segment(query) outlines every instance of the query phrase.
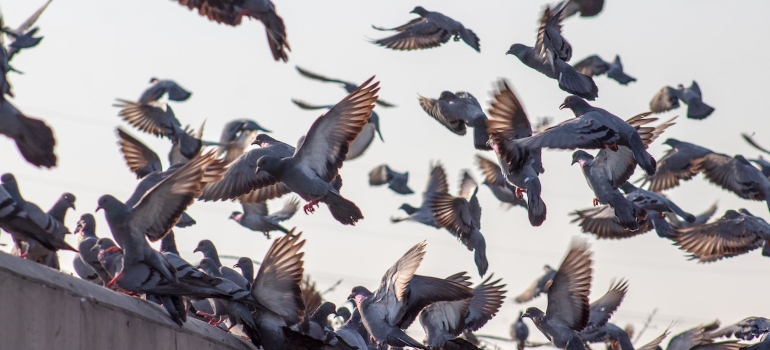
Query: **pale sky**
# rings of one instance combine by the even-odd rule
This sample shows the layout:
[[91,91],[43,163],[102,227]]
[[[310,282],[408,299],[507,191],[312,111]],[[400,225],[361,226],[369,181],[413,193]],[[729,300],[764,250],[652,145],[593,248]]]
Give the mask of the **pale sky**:
[[[46,209],[65,191],[76,194],[78,211],[68,213],[66,225],[73,230],[79,215],[94,210],[98,196],[108,193],[127,200],[137,182],[120,155],[114,129],[120,125],[152,147],[165,162],[170,142],[139,132],[121,121],[112,105],[115,98],[137,99],[152,76],[174,79],[194,93],[188,101],[171,105],[182,123],[197,126],[206,121],[205,139],[218,140],[222,125],[235,118],[251,118],[274,132],[272,136],[293,144],[320,113],[300,110],[289,101],[293,97],[320,104],[334,104],[346,95],[341,88],[302,78],[294,66],[359,83],[374,74],[381,83],[380,97],[399,106],[388,109],[378,107],[385,144],[376,139],[364,157],[345,163],[341,171],[345,181],[342,193],[360,206],[366,219],[351,228],[337,223],[324,207],[309,217],[301,212],[285,224],[305,232],[305,269],[323,290],[342,277],[343,283],[326,298],[340,305],[355,284],[375,289],[384,271],[412,246],[426,238],[428,251],[418,273],[441,277],[466,270],[478,281],[472,253],[447,232],[412,223],[391,224],[389,220],[403,201],[418,206],[421,195],[401,196],[385,188],[369,188],[367,172],[383,162],[400,171],[410,170],[410,185],[418,194],[425,188],[430,160],[442,160],[448,173],[451,191],[456,194],[460,170],[470,168],[479,183],[483,179],[475,164],[471,135],[459,138],[420,110],[417,95],[436,97],[444,90],[472,92],[487,109],[494,81],[503,76],[512,83],[531,118],[548,115],[561,121],[574,116],[557,108],[567,94],[552,81],[504,53],[513,42],[533,45],[540,13],[547,1],[357,1],[353,0],[275,1],[278,13],[284,18],[292,51],[287,64],[272,61],[261,22],[247,20],[235,28],[211,22],[173,1],[139,0],[118,3],[98,0],[54,1],[37,22],[45,38],[38,47],[19,53],[11,64],[25,75],[8,74],[17,98],[12,101],[28,115],[43,118],[56,131],[58,168],[40,171],[23,160],[11,140],[0,136],[0,171],[16,174],[24,197]],[[651,97],[663,86],[698,81],[706,102],[717,110],[705,121],[686,120],[684,106],[660,117],[682,116],[649,150],[658,159],[667,148],[660,143],[670,136],[731,155],[758,156],[738,135],[752,131],[768,147],[770,131],[763,108],[770,72],[762,67],[770,49],[762,44],[770,30],[766,17],[770,1],[744,1],[738,6],[715,0],[664,0],[630,1],[608,0],[602,14],[590,19],[574,17],[564,21],[563,32],[574,48],[573,64],[594,53],[608,60],[620,53],[626,72],[639,80],[625,87],[603,76],[595,78],[600,97],[591,103],[626,118],[648,110]],[[684,253],[652,232],[625,241],[591,241],[595,261],[591,301],[603,295],[614,277],[630,280],[629,293],[611,321],[621,326],[631,322],[639,329],[652,308],[659,312],[639,345],[647,342],[675,320],[674,333],[717,318],[728,324],[748,316],[770,316],[766,293],[770,284],[761,278],[770,263],[759,251],[707,265],[686,260]],[[548,207],[548,218],[542,227],[531,228],[521,207],[505,211],[485,186],[479,190],[490,271],[507,282],[508,296],[515,296],[540,275],[543,264],[559,265],[572,237],[582,235],[567,213],[590,206],[593,196],[577,166],[570,167],[571,151],[544,151],[543,198]],[[191,252],[200,239],[210,238],[224,255],[248,256],[260,261],[270,243],[260,233],[251,232],[227,218],[240,204],[197,202],[188,211],[199,224],[177,231],[178,247],[191,263],[202,257]],[[459,41],[419,52],[396,52],[371,44],[366,39],[384,37],[370,25],[393,27],[410,21],[415,4],[446,14],[472,29],[481,38],[481,54]],[[728,209],[745,208],[768,219],[765,203],[746,201],[698,178],[666,193],[684,209],[697,215],[718,199],[718,217]],[[508,336],[508,326],[526,306],[507,300],[499,314],[478,333]],[[15,28],[42,4],[44,0],[2,2],[5,23]],[[102,213],[96,214],[98,236],[111,236]],[[70,270],[73,253],[60,253],[64,270]],[[545,339],[529,320],[531,340]],[[409,332],[418,339],[423,338],[417,322]],[[545,296],[530,304],[545,309]],[[10,235],[0,233],[0,242],[11,243]],[[283,199],[269,203],[276,209]]]

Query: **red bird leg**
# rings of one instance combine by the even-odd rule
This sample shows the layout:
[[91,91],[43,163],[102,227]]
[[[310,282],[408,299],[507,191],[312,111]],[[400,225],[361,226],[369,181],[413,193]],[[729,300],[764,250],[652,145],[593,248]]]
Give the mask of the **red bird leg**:
[[22,252],[24,253],[20,253],[19,257],[23,259],[27,259],[28,255],[29,256],[27,252]]
[[307,202],[307,203],[303,208],[303,212],[304,210],[305,214],[314,213],[315,209],[314,206],[318,206],[320,202],[320,199],[316,198],[314,198]]
[[598,206],[599,204],[600,203],[598,198],[594,198],[593,201],[593,206]]
[[618,151],[618,148],[617,143],[612,143],[610,144],[606,144],[605,147],[613,151]]
[[515,191],[515,195],[517,199],[521,200],[523,197],[523,193],[527,192],[525,191],[527,190],[519,187],[517,187]]
[[117,283],[118,279],[122,276],[123,272],[121,270],[111,281],[110,280],[106,286],[106,288],[111,288]]

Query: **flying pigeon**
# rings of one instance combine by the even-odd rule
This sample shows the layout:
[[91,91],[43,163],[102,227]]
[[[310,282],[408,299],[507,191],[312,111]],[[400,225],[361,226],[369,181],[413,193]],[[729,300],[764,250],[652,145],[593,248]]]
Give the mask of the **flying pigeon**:
[[543,63],[551,67],[552,71],[556,72],[555,60],[560,60],[567,63],[571,58],[572,54],[572,48],[568,41],[561,35],[561,22],[563,18],[563,12],[566,8],[565,4],[561,4],[553,8],[547,5],[541,16],[540,24],[537,34],[535,49],[539,57]]
[[487,130],[489,137],[488,141],[497,156],[501,171],[507,183],[516,187],[514,193],[517,199],[523,198],[523,193],[527,192],[527,205],[529,222],[533,226],[539,226],[546,220],[547,208],[541,197],[542,187],[538,175],[544,172],[541,159],[541,150],[537,148],[524,150],[515,140],[526,138],[533,135],[531,125],[524,109],[517,97],[505,80],[500,80],[489,110],[490,117]]
[[766,201],[770,211],[770,180],[758,169],[742,156],[738,155],[731,157],[723,154],[711,153],[703,157],[693,161],[693,172],[702,172],[708,181],[734,193],[741,198],[758,201]]
[[446,192],[434,193],[432,198],[430,207],[438,224],[454,235],[469,251],[474,250],[474,260],[480,276],[485,275],[488,268],[488,261],[486,255],[486,242],[480,230],[481,220],[481,208],[477,197],[478,185],[468,172],[464,170],[458,198]]
[[619,55],[616,55],[613,62],[606,62],[597,55],[592,55],[580,61],[573,66],[577,71],[587,76],[592,77],[604,74],[606,73],[607,77],[616,81],[622,85],[626,85],[631,82],[635,82],[637,79],[628,75],[623,71],[623,67]]
[[675,244],[681,249],[689,253],[689,260],[697,259],[700,263],[706,263],[743,254],[758,248],[763,247],[762,255],[770,257],[770,225],[763,219],[753,215],[743,208],[738,211],[729,210],[718,220],[711,223],[679,229],[673,239]]
[[513,299],[517,303],[523,303],[528,302],[542,294],[548,292],[548,288],[552,283],[557,270],[548,265],[544,265],[543,269],[545,273],[540,277],[534,280],[529,287],[516,297]]
[[598,88],[592,78],[579,72],[569,64],[559,59],[555,60],[553,68],[547,64],[543,62],[535,48],[523,44],[517,43],[512,45],[506,53],[515,56],[525,65],[549,77],[558,81],[558,85],[561,90],[574,94],[589,100],[595,100],[598,96]]
[[496,163],[480,155],[476,155],[476,159],[479,167],[484,175],[484,180],[482,184],[487,186],[491,190],[493,194],[499,201],[508,205],[508,209],[514,206],[520,206],[526,209],[527,207],[527,201],[516,195],[516,187],[512,185],[507,181],[502,172],[500,166]]
[[453,37],[454,41],[462,40],[476,51],[480,53],[479,39],[473,31],[464,27],[461,23],[438,12],[429,11],[420,6],[416,6],[410,13],[416,14],[420,16],[403,25],[393,28],[384,28],[373,26],[374,29],[385,31],[397,31],[399,33],[389,37],[373,41],[373,43],[392,49],[407,51],[437,47],[447,42]]
[[650,183],[649,190],[655,192],[660,192],[678,186],[680,181],[687,181],[698,173],[694,169],[694,160],[704,157],[714,152],[710,150],[700,146],[670,138],[662,143],[672,147],[663,157],[659,159],[656,173],[653,176],[645,175],[644,182],[640,185],[643,186],[648,182]]
[[12,39],[8,46],[8,61],[12,60],[14,55],[23,49],[27,49],[37,46],[44,37],[35,37],[39,27],[32,27],[45,10],[52,0],[49,0],[35,12],[25,21],[16,28],[3,27],[2,31]]
[[687,118],[702,120],[713,114],[714,108],[704,103],[703,104],[701,90],[696,82],[692,81],[690,87],[686,88],[681,84],[677,85],[676,89],[666,86],[659,90],[650,102],[650,109],[655,113],[662,113],[679,107],[679,101],[688,105]]
[[183,129],[170,106],[166,103],[158,101],[153,101],[146,103],[134,102],[122,99],[116,99],[116,103],[112,105],[121,109],[118,115],[125,121],[140,130],[158,137],[164,136],[168,138],[174,143],[179,145],[180,151],[186,158],[190,159],[198,153],[203,145],[202,141],[196,138]]
[[[347,93],[351,93],[356,90],[358,86],[353,83],[339,79],[331,78],[315,73],[309,71],[298,66],[295,66],[296,70],[302,75],[308,78],[316,80],[323,82],[327,82],[341,84],[341,86]],[[379,106],[388,108],[389,107],[395,107],[395,105],[378,98],[378,99],[375,103]]]
[[528,326],[524,323],[522,317],[524,312],[520,311],[518,316],[514,322],[510,325],[509,331],[511,339],[516,341],[517,345],[517,350],[524,350],[529,334],[529,330]]
[[628,284],[626,280],[622,280],[612,284],[609,290],[601,297],[593,302],[589,306],[589,318],[585,328],[580,333],[580,337],[587,342],[597,342],[594,339],[594,333],[599,332],[607,323],[612,315],[621,304],[627,292]]
[[736,350],[744,347],[746,345],[737,343],[737,341],[731,341],[719,343],[714,343],[711,333],[719,327],[719,321],[717,320],[707,324],[702,324],[672,337],[665,350],[680,350],[697,349],[704,346],[709,349],[724,350]]
[[443,91],[438,99],[428,98],[420,96],[419,101],[420,105],[425,112],[455,134],[460,135],[465,135],[468,127],[474,128],[474,147],[479,150],[489,150],[487,143],[489,137],[487,133],[487,118],[476,98],[468,92],[461,91],[454,93],[447,91]]
[[536,307],[529,307],[522,316],[530,318],[537,327],[556,347],[561,349],[578,350],[586,349],[578,333],[585,328],[589,320],[589,307],[588,296],[590,292],[592,277],[592,263],[591,254],[585,241],[573,239],[570,249],[558,269],[548,290],[548,306],[545,313]]
[[399,194],[403,194],[405,195],[414,193],[408,186],[407,184],[409,176],[409,172],[401,173],[395,171],[385,164],[381,164],[369,172],[369,182],[370,186],[378,186],[387,184],[390,189]]
[[601,12],[604,4],[604,0],[563,0],[562,4],[556,6],[564,6],[566,7],[563,13],[563,17],[566,18],[571,16],[577,13],[580,13],[580,17],[591,17],[595,16]]
[[221,145],[218,150],[217,156],[225,155],[225,161],[229,163],[240,157],[251,144],[259,132],[272,132],[264,128],[254,121],[249,119],[238,119],[228,122],[223,128],[219,143]]
[[280,231],[284,233],[289,233],[288,229],[280,225],[280,222],[290,219],[295,214],[299,207],[299,201],[295,196],[286,201],[282,209],[279,211],[268,215],[268,208],[266,202],[250,203],[241,202],[243,212],[239,212],[235,211],[231,214],[230,218],[242,226],[253,231],[262,232],[270,240],[270,231]]
[[426,188],[422,195],[422,202],[420,207],[416,208],[404,202],[399,209],[405,211],[408,216],[404,218],[391,218],[391,222],[396,223],[404,221],[412,221],[437,228],[441,228],[433,214],[431,207],[433,198],[438,194],[448,192],[448,185],[446,179],[446,175],[443,168],[440,163],[431,164],[431,169],[430,174]]
[[44,121],[26,116],[13,105],[10,101],[0,98],[0,134],[4,135],[14,140],[22,156],[30,163],[38,167],[50,168],[57,166],[57,157],[54,151],[56,140],[51,129]]
[[163,95],[167,94],[168,100],[175,101],[186,101],[190,97],[192,93],[185,89],[173,80],[163,80],[153,77],[152,77],[148,83],[153,84],[145,90],[141,95],[138,101],[139,103],[144,104],[157,101],[162,98]]
[[353,300],[361,314],[362,321],[365,327],[378,346],[386,344],[392,346],[408,346],[420,349],[428,348],[407,335],[403,330],[409,327],[418,315],[424,308],[432,303],[443,301],[456,301],[473,297],[472,291],[466,286],[452,281],[431,277],[416,275],[415,273],[425,253],[426,242],[422,241],[410,249],[385,273],[377,290],[373,293],[363,286],[354,287],[348,299]]
[[182,5],[187,7],[191,10],[197,10],[198,14],[218,23],[233,26],[239,26],[243,17],[249,17],[260,21],[264,24],[267,36],[268,43],[275,61],[288,61],[288,55],[286,51],[291,51],[287,38],[286,29],[283,20],[276,12],[275,6],[271,0],[176,0]]
[[732,325],[724,327],[718,330],[712,332],[708,334],[714,338],[725,337],[729,337],[733,336],[738,339],[745,340],[752,340],[755,338],[759,338],[766,334],[770,333],[770,320],[763,317],[748,317]]

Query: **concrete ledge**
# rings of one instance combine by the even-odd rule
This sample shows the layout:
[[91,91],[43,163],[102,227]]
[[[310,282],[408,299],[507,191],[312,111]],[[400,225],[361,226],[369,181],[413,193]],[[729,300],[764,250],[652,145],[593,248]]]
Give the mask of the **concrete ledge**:
[[130,297],[34,263],[0,252],[0,312],[3,316],[0,321],[0,349],[17,349],[42,350],[61,349],[110,350],[165,349],[173,350],[218,349],[238,350],[255,348],[248,340],[234,336],[190,317],[181,329],[169,317],[163,307],[138,298]]

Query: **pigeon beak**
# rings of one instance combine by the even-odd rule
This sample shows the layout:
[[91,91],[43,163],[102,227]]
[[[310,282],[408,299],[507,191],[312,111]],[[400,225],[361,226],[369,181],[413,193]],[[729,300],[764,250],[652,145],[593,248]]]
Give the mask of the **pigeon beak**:
[[193,253],[197,252],[201,252],[201,249],[197,247],[193,250]]
[[355,299],[356,295],[356,293],[352,293],[348,296],[347,300],[349,300],[353,301]]
[[74,203],[70,203],[69,206],[69,208],[73,209],[71,210],[76,210],[75,204]]
[[522,314],[521,319],[526,318],[531,318],[531,316],[528,312],[524,312],[526,313]]
[[102,207],[98,205],[95,210],[95,212],[97,212],[102,209],[104,209]]
[[237,263],[233,265],[233,268],[239,268],[240,267],[239,263]]
[[561,105],[560,103],[559,109],[561,110],[567,107],[566,106],[563,102]]
[[571,163],[571,165],[573,165],[579,161],[575,159],[573,159]]

